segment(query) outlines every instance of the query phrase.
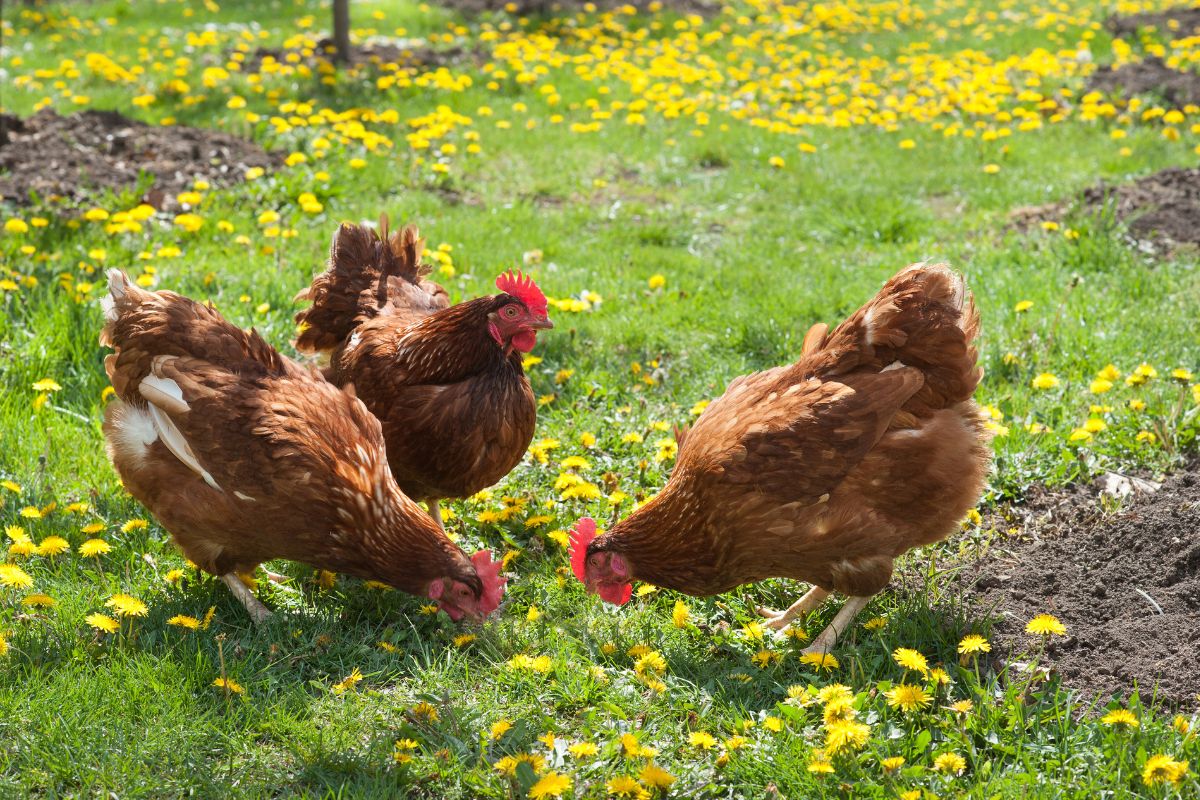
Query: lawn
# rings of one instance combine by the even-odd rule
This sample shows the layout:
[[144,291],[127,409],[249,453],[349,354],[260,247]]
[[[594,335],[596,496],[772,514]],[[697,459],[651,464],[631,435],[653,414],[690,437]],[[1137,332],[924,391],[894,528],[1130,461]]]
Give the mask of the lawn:
[[[329,11],[299,1],[5,4],[0,65],[5,113],[112,109],[145,123],[230,131],[278,154],[271,168],[192,181],[159,209],[141,206],[140,187],[0,201],[0,507],[7,551],[0,584],[0,796],[217,797],[1195,797],[1197,705],[1160,707],[1150,686],[1124,698],[1093,698],[1042,672],[1053,634],[1031,635],[1020,652],[966,652],[992,621],[960,598],[951,576],[1009,534],[995,509],[1112,470],[1158,477],[1189,460],[1200,411],[1200,262],[1195,249],[1139,246],[1110,215],[1071,211],[1025,229],[1008,222],[1012,209],[1069,200],[1086,187],[1195,163],[1200,147],[1200,108],[1087,92],[1094,65],[1162,55],[1184,69],[1200,60],[1200,39],[1161,31],[1114,43],[1102,21],[1160,3],[870,2],[737,2],[689,16],[699,5],[472,14],[409,0],[352,3],[357,44],[402,39],[421,59],[334,69],[312,55]],[[540,404],[537,434],[527,459],[497,487],[448,506],[461,544],[504,553],[510,578],[504,607],[482,628],[459,627],[400,593],[279,561],[301,593],[259,585],[276,618],[258,630],[220,582],[189,570],[163,530],[121,487],[105,456],[99,421],[109,394],[98,343],[104,268],[122,267],[141,284],[206,299],[292,356],[294,296],[321,267],[336,224],[380,217],[420,224],[436,274],[455,300],[492,292],[495,275],[512,266],[529,270],[552,300],[553,329],[526,362]],[[775,580],[704,600],[644,587],[619,611],[587,596],[568,571],[564,532],[581,515],[618,519],[663,485],[674,456],[671,425],[689,421],[737,375],[793,360],[811,323],[840,321],[903,265],[945,260],[966,274],[983,318],[979,399],[991,414],[996,458],[988,493],[959,536],[901,559],[895,588],[879,595],[826,663],[802,662],[798,651],[837,609],[831,603],[782,640],[756,624],[755,606],[789,604],[803,587]]]

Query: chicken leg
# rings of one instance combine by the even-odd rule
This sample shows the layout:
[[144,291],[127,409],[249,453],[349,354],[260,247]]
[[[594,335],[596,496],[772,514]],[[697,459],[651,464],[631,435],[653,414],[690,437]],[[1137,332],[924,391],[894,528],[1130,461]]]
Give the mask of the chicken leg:
[[858,614],[870,601],[871,597],[851,596],[830,623],[813,641],[811,645],[803,650],[804,654],[822,654],[830,652],[835,644],[839,635],[845,631]]
[[273,615],[270,611],[250,590],[235,573],[228,573],[221,576],[221,580],[227,585],[234,596],[242,603],[249,613],[254,624],[259,625],[264,623]]
[[292,580],[289,576],[273,572],[264,568],[264,572],[268,580],[275,584],[279,590],[291,593],[300,594],[299,590],[287,584]]
[[440,528],[444,531],[445,529],[440,509],[439,501],[436,499],[427,500],[428,509],[430,515]]
[[783,612],[761,607],[757,609],[758,613],[767,619],[765,626],[780,631],[798,616],[809,613],[817,608],[829,595],[829,591],[814,586],[795,603]]

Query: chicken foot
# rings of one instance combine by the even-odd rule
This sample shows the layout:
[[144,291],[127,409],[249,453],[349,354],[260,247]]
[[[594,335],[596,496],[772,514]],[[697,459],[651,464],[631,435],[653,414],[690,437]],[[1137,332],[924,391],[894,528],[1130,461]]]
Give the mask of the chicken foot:
[[441,513],[439,502],[437,499],[432,499],[427,501],[428,510],[430,515],[440,528],[444,531],[445,529]]
[[757,612],[762,616],[767,618],[765,626],[780,631],[798,616],[809,613],[817,608],[829,595],[829,591],[814,586],[795,603],[783,612],[763,607],[758,608]]
[[259,625],[267,621],[273,615],[270,611],[250,590],[235,573],[228,573],[221,576],[221,580],[227,585],[231,592],[243,605],[249,613],[254,624]]
[[870,597],[853,596],[848,598],[844,606],[840,609],[827,627],[813,640],[812,644],[803,650],[804,654],[821,654],[828,653],[834,646],[839,635],[845,631],[864,607],[870,602]]
[[280,590],[285,592],[298,594],[301,592],[294,587],[287,585],[292,581],[289,576],[271,571],[263,568],[265,575],[269,581],[277,585]]

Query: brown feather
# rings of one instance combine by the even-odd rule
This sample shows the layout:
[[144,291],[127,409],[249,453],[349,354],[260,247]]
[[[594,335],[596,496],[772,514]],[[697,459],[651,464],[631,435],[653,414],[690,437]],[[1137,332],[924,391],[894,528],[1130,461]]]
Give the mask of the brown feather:
[[[265,560],[284,558],[360,577],[377,579],[410,592],[423,594],[430,580],[448,576],[478,588],[480,584],[473,565],[417,504],[401,492],[388,471],[380,424],[359,401],[273,350],[255,332],[245,332],[225,321],[214,309],[170,292],[145,292],[114,275],[115,317],[106,327],[105,338],[116,351],[109,371],[119,398],[106,409],[104,429],[111,458],[127,489],[159,519],[187,556],[212,574],[249,571]],[[182,445],[168,449],[168,435],[149,424],[157,413]]]
[[296,344],[300,349],[331,351],[326,378],[339,385],[354,384],[356,394],[381,421],[392,471],[404,492],[419,501],[467,496],[495,483],[519,463],[533,437],[536,420],[536,401],[517,352],[506,352],[489,333],[490,316],[505,303],[520,302],[503,294],[449,306],[445,291],[422,278],[427,268],[419,264],[424,245],[412,225],[388,236],[386,216],[380,222],[381,236],[364,227],[344,224],[335,236],[328,267],[300,297],[312,300],[314,305],[296,316],[305,327]]
[[634,577],[694,595],[712,594],[768,577],[790,577],[853,595],[871,595],[890,580],[893,559],[910,548],[946,537],[981,494],[989,460],[988,436],[971,395],[981,376],[975,362],[978,315],[961,279],[943,265],[914,265],[894,276],[877,295],[831,333],[821,324],[810,328],[797,363],[738,378],[701,414],[680,448],[678,462],[662,492],[589,546],[589,552],[610,551],[624,555]]

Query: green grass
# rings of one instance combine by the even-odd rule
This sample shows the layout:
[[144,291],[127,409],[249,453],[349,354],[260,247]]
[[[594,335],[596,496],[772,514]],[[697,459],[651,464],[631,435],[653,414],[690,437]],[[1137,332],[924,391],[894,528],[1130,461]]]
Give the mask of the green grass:
[[[1056,231],[1010,231],[1009,209],[1065,199],[1100,179],[1119,180],[1194,160],[1193,114],[1170,141],[1158,121],[1069,119],[992,141],[947,136],[927,122],[901,116],[897,128],[804,126],[802,134],[772,133],[713,105],[708,125],[647,110],[645,127],[622,125],[623,109],[596,133],[572,133],[570,123],[591,121],[587,101],[632,100],[629,86],[554,66],[533,85],[514,80],[521,67],[489,55],[485,26],[563,35],[562,52],[585,51],[555,19],[464,18],[409,2],[354,3],[357,24],[427,38],[464,24],[458,39],[510,74],[493,90],[478,62],[450,67],[473,78],[471,87],[379,89],[372,70],[325,85],[302,75],[264,78],[265,96],[237,74],[205,90],[200,71],[223,61],[249,22],[266,32],[254,42],[277,47],[303,29],[308,4],[227,2],[216,14],[186,3],[106,3],[4,9],[7,79],[29,78],[3,95],[6,109],[25,116],[46,95],[65,113],[76,97],[147,120],[229,129],[310,161],[228,189],[204,192],[201,231],[188,234],[160,216],[138,233],[110,235],[80,213],[93,205],[115,212],[135,206],[135,196],[0,210],[3,219],[47,218],[47,227],[0,235],[0,272],[16,286],[0,292],[0,475],[3,524],[78,544],[93,534],[113,545],[98,561],[72,552],[17,561],[35,579],[33,589],[0,588],[0,629],[9,645],[0,679],[0,796],[519,797],[539,778],[526,766],[507,776],[493,766],[505,756],[535,752],[582,797],[605,797],[605,780],[640,773],[649,759],[622,754],[619,736],[631,732],[676,779],[670,793],[687,797],[839,796],[1112,797],[1188,795],[1197,781],[1147,787],[1141,768],[1157,752],[1197,763],[1200,747],[1176,732],[1146,686],[1132,705],[1142,725],[1129,733],[1097,723],[1097,707],[1058,685],[960,664],[955,649],[964,633],[989,631],[950,590],[946,574],[1000,534],[976,527],[900,562],[914,590],[883,592],[859,620],[887,617],[881,631],[856,627],[836,652],[840,667],[818,673],[797,658],[802,643],[746,636],[756,604],[789,604],[801,588],[778,580],[687,603],[692,623],[673,626],[674,593],[652,592],[618,611],[603,607],[564,572],[566,553],[548,534],[589,513],[606,520],[661,487],[670,463],[656,463],[656,442],[735,376],[793,359],[809,324],[841,320],[895,271],[916,259],[946,260],[967,274],[983,318],[981,400],[1004,415],[986,504],[1019,498],[1030,484],[1062,485],[1108,469],[1166,471],[1193,450],[1198,417],[1192,391],[1169,372],[1200,367],[1200,274],[1195,251],[1152,256],[1130,247],[1112,221],[1073,215]],[[99,423],[106,384],[97,338],[102,268],[154,269],[155,286],[213,300],[237,325],[252,325],[289,354],[294,295],[320,266],[336,223],[378,217],[419,222],[431,249],[448,243],[454,274],[438,273],[456,300],[488,292],[495,275],[540,249],[533,272],[551,297],[601,296],[586,312],[557,311],[530,371],[537,395],[554,398],[540,410],[538,437],[558,440],[545,465],[530,457],[488,496],[452,504],[463,543],[515,554],[505,609],[462,647],[448,619],[421,614],[418,600],[342,578],[325,591],[307,568],[281,563],[303,594],[262,590],[277,618],[258,631],[220,583],[191,573],[172,586],[162,576],[184,565],[165,532],[123,492],[104,455]],[[946,3],[889,32],[885,5],[855,7],[864,20],[783,36],[789,46],[898,60],[918,42],[943,55],[976,48],[995,58],[1074,46],[1104,13],[1081,4],[1047,27],[1035,8],[968,22],[969,4]],[[847,684],[871,737],[859,751],[834,755],[832,776],[808,770],[825,737],[820,705],[788,697],[788,688]],[[320,125],[276,133],[267,119],[291,100],[331,109],[396,109],[399,125],[367,123],[395,143],[373,153]],[[916,648],[950,677],[930,709],[907,716],[889,707],[882,693],[907,676],[890,655],[896,647]],[[447,177],[429,172],[433,150],[410,150],[406,122],[444,105],[471,118],[439,140],[456,144]],[[553,485],[566,455],[587,457],[586,479],[629,495],[623,502],[562,500]],[[83,622],[117,591],[141,597],[150,611],[111,636]],[[782,32],[775,5],[706,20],[700,33],[728,28]],[[1091,394],[1088,383],[1109,362],[1126,376],[1144,361],[1159,371],[1146,385]],[[84,66],[90,51],[148,69],[130,82],[108,81]],[[664,689],[650,689],[626,651],[642,644],[662,654]],[[614,18],[654,40],[675,35],[675,15]],[[700,48],[766,65],[769,57],[726,36]],[[162,88],[184,54],[192,105]],[[178,613],[201,618],[215,605],[212,627],[192,632],[166,623]],[[953,751],[967,760],[958,778],[932,770],[935,757]],[[1079,75],[1053,74],[1042,88],[1083,94]],[[271,209],[292,237],[268,238],[258,216]],[[51,595],[58,605],[41,611],[20,605],[30,590]],[[217,42],[187,45],[185,35],[216,21]],[[1108,425],[1087,442],[1069,437],[1092,416]],[[308,215],[295,203],[300,192],[314,192],[325,209]],[[578,760],[564,748],[583,740],[598,744],[598,755]],[[718,744],[708,752],[688,744],[691,731],[711,732]],[[513,666],[518,654],[547,657],[543,672]],[[226,104],[236,94],[263,118],[253,123]],[[223,673],[246,689],[230,697],[212,684]],[[520,506],[501,523],[479,523],[480,513]],[[62,386],[40,402],[32,384],[48,377]],[[342,695],[330,688],[357,669],[364,679]],[[394,761],[395,742],[416,741],[408,764]],[[1108,34],[1094,30],[1093,55],[1109,54]],[[1059,388],[1032,389],[1037,374],[1056,374]],[[751,659],[763,648],[783,658],[762,668]],[[894,775],[878,766],[889,755],[908,759]],[[944,706],[971,698],[975,709],[959,717]],[[833,614],[831,606],[804,624],[813,633]],[[493,742],[488,730],[503,718],[514,726]],[[136,55],[140,45],[166,66],[158,71]],[[549,84],[563,97],[551,108],[539,88]],[[436,722],[413,711],[420,701],[437,709]],[[523,520],[543,513],[553,521],[527,530]],[[986,130],[1017,125],[982,114]],[[158,97],[147,109],[130,102],[144,92]]]

